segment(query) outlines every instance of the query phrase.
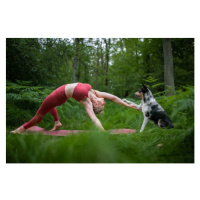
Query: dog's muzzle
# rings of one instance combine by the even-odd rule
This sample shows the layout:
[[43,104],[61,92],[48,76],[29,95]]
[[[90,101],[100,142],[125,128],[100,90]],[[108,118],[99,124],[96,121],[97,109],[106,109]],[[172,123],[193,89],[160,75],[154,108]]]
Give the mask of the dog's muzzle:
[[139,96],[135,93],[134,95],[138,98]]

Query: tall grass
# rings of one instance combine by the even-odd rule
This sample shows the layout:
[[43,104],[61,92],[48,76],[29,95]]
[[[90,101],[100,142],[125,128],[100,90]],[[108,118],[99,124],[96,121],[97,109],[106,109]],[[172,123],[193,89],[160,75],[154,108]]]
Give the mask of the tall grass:
[[[51,93],[52,88],[46,89],[39,87],[24,88],[24,86],[7,86],[7,108],[6,118],[7,124],[6,147],[6,158],[8,163],[194,163],[194,87],[187,87],[184,92],[180,90],[175,96],[169,97],[162,97],[157,100],[168,113],[174,124],[175,129],[160,129],[154,124],[148,123],[144,131],[139,133],[143,120],[143,116],[141,112],[121,106],[110,101],[106,101],[105,113],[98,116],[104,127],[107,131],[100,131],[93,125],[86,112],[83,106],[71,98],[63,105],[57,108],[62,125],[62,129],[79,130],[90,130],[89,132],[76,135],[72,135],[64,137],[44,136],[40,134],[34,135],[15,135],[8,133],[13,129],[19,126],[23,123],[30,120],[33,116],[46,96]],[[38,125],[46,129],[50,129],[54,126],[53,117],[48,113]],[[120,135],[113,135],[109,130],[120,128],[136,129],[136,134]],[[129,99],[137,103],[135,99]]]

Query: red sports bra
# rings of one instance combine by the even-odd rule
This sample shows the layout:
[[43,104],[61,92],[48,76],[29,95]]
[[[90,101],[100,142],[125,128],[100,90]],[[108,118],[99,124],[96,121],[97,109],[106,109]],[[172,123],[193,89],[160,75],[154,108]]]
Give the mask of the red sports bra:
[[92,89],[91,85],[88,84],[78,83],[74,89],[74,91],[72,97],[73,98],[78,101],[82,101],[81,100],[88,97],[88,93],[90,89],[91,87]]

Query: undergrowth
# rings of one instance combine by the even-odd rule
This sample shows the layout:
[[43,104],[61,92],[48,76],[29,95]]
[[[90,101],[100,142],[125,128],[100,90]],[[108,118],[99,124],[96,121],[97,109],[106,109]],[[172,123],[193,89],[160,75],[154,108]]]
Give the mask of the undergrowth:
[[[25,86],[9,83],[7,84],[6,105],[6,125],[7,129],[6,140],[6,162],[9,163],[194,163],[194,88],[190,87],[184,88],[184,91],[177,91],[176,95],[169,97],[162,96],[157,99],[170,117],[175,127],[174,129],[160,129],[154,124],[148,123],[144,131],[139,133],[143,120],[143,116],[141,112],[121,106],[106,99],[105,114],[97,115],[106,131],[99,131],[92,123],[86,113],[84,107],[73,99],[69,99],[64,105],[57,107],[60,120],[63,125],[61,129],[78,130],[90,130],[89,132],[76,135],[71,135],[66,137],[44,136],[40,134],[34,135],[16,135],[10,134],[11,130],[30,120],[35,114],[42,102],[55,88],[34,87],[23,85]],[[42,127],[48,130],[52,128],[54,124],[53,117],[48,113],[43,119],[38,126]],[[121,134],[115,135],[111,134],[110,129],[121,129],[119,128],[136,129],[136,134]],[[138,104],[138,100],[132,99],[128,99]]]

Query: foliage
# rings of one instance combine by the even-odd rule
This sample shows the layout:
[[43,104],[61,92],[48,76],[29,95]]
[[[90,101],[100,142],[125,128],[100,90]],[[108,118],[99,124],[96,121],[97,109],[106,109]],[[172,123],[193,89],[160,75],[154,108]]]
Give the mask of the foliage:
[[[70,39],[50,38],[6,38],[6,105],[7,149],[6,154],[7,162],[40,162],[119,162],[125,163],[134,162],[144,163],[167,162],[181,163],[188,162],[194,162],[194,38],[171,38],[174,69],[176,95],[169,97],[164,96],[164,67],[162,38],[74,38]],[[88,117],[83,106],[73,99],[69,99],[66,103],[57,108],[64,129],[90,130],[90,132],[66,137],[56,137],[37,135],[15,135],[8,133],[13,129],[28,121],[32,118],[43,101],[53,90],[61,85],[75,81],[90,83],[94,89],[111,93],[121,98],[126,97],[131,101],[139,104],[138,100],[133,99],[135,93],[144,82],[149,86],[157,100],[168,113],[174,124],[175,129],[158,129],[155,125],[148,123],[143,133],[139,133],[143,120],[143,115],[139,112],[108,101],[104,114],[98,116],[106,130],[122,128],[137,129],[136,134],[120,135],[111,135],[109,131],[99,132]],[[48,113],[38,125],[48,130],[53,127],[53,117]]]
[[[7,116],[6,157],[8,163],[64,163],[189,163],[194,162],[194,87],[184,87],[182,91],[178,91],[176,95],[169,97],[162,96],[156,99],[168,113],[174,124],[175,129],[160,129],[153,124],[148,123],[144,131],[140,134],[139,131],[143,121],[143,117],[142,113],[119,105],[107,100],[104,114],[98,116],[104,127],[107,131],[103,132],[97,130],[87,115],[85,110],[82,105],[77,102],[73,99],[69,99],[64,105],[57,107],[60,119],[63,125],[62,129],[77,130],[90,130],[89,132],[76,135],[72,135],[65,137],[61,137],[37,135],[14,135],[9,133],[9,131],[29,120],[37,110],[43,98],[50,93],[51,88],[45,88],[32,87],[29,98],[27,92],[24,88],[26,86],[21,86],[22,90],[19,90],[20,85],[15,84],[13,88],[7,88]],[[136,134],[120,135],[113,135],[108,131],[111,129],[118,129],[121,128],[136,129]],[[53,117],[48,113],[38,125],[48,130],[53,127]],[[138,104],[140,103],[134,99],[128,98],[132,101]],[[38,94],[37,102],[34,96]]]
[[[168,98],[166,97],[161,100],[167,108],[167,110],[166,111],[171,113],[171,115],[172,119],[177,121],[176,127],[185,128],[187,128],[189,123],[189,126],[194,126],[194,87],[184,87],[182,88],[186,91],[183,92],[182,90],[177,91],[177,94]],[[172,105],[174,106],[169,106]]]
[[[73,82],[75,77],[76,82],[85,82],[90,84],[98,90],[109,92],[121,97],[133,97],[133,93],[144,81],[148,83],[152,86],[153,93],[160,95],[164,93],[164,65],[162,39],[160,38],[110,38],[74,38],[70,39],[48,38],[40,38],[36,39],[30,38],[8,38],[6,41],[6,50],[7,80],[20,84],[19,81],[28,81],[30,86],[52,86],[57,87],[64,84]],[[178,89],[185,85],[194,85],[194,38],[172,38],[172,49],[174,65],[175,88]],[[76,75],[74,69],[75,63],[75,59],[77,68]],[[147,82],[152,78],[157,81],[151,82]]]
[[173,38],[172,41],[173,55],[174,67],[175,65],[174,71],[175,81],[176,87],[179,87],[183,85],[194,85],[194,38],[186,38],[188,39],[180,38]]
[[38,135],[7,135],[7,149],[6,153],[7,163],[190,163],[194,162],[194,140],[193,129],[184,132],[180,130],[173,131],[167,130],[159,130],[154,128],[144,132],[143,134],[115,135],[110,134],[109,131],[104,132],[92,131],[88,133],[84,133],[77,135],[72,135],[65,137],[58,137]]
[[[27,38],[8,38],[6,41],[6,64],[7,72],[6,70],[7,79],[13,82],[17,82],[17,80],[28,81],[32,81],[33,85],[52,85],[57,86],[64,82],[64,80],[71,82],[71,79],[67,80],[65,76],[69,73],[71,73],[70,62],[72,55],[71,51],[71,46],[67,40],[46,38],[47,39]],[[53,84],[51,83],[53,79]]]

